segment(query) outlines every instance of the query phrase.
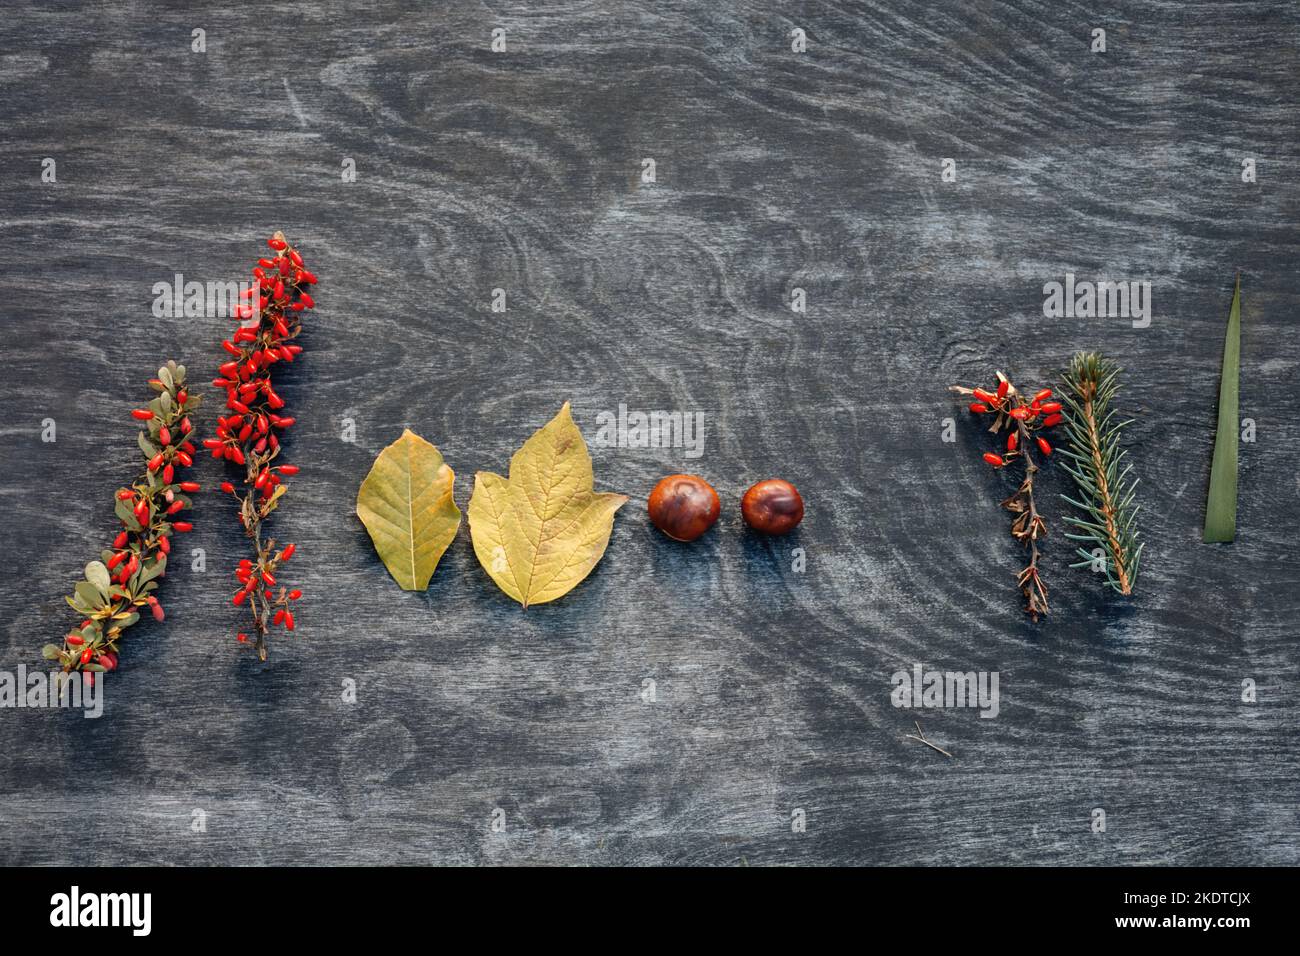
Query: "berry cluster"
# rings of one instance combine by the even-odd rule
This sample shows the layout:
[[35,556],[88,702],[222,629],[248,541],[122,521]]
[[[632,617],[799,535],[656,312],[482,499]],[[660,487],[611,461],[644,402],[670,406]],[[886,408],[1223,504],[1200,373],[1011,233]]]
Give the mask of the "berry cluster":
[[[256,634],[255,645],[260,660],[267,659],[267,633],[272,626],[295,627],[290,602],[297,600],[302,592],[281,587],[276,577],[281,565],[292,557],[295,547],[291,544],[277,551],[275,539],[261,539],[261,523],[274,511],[287,488],[281,481],[298,473],[296,465],[274,464],[282,451],[280,437],[296,420],[281,413],[286,404],[273,388],[272,371],[279,362],[292,363],[303,351],[293,340],[301,333],[301,314],[316,304],[307,289],[318,281],[305,267],[301,256],[278,231],[267,243],[274,255],[260,259],[252,271],[256,284],[244,294],[251,300],[237,307],[238,329],[221,346],[232,357],[221,366],[213,385],[225,391],[228,415],[218,418],[216,437],[203,442],[215,458],[222,458],[244,469],[243,489],[230,482],[222,482],[221,489],[237,498],[241,525],[254,544],[255,558],[242,560],[235,574],[241,588],[234,593],[233,604],[251,607]],[[239,633],[236,640],[248,644],[248,634]]]
[[1052,454],[1052,448],[1045,438],[1032,434],[1041,429],[1053,427],[1062,421],[1062,403],[1050,400],[1053,394],[1050,388],[1039,390],[1027,404],[999,372],[999,381],[993,393],[978,387],[969,392],[978,400],[969,404],[969,411],[978,414],[996,413],[998,417],[991,431],[1000,431],[1004,426],[1010,428],[1005,445],[1005,454],[985,453],[983,459],[994,467],[1004,467],[1018,452],[1021,441],[1032,437],[1044,456]]
[[192,416],[202,399],[185,388],[186,367],[170,360],[149,383],[157,395],[146,407],[131,411],[132,417],[144,426],[138,435],[138,445],[148,465],[132,486],[120,489],[116,495],[116,513],[122,527],[109,548],[85,567],[85,580],[78,583],[67,601],[85,620],[64,638],[63,646],[45,645],[44,658],[58,661],[64,671],[81,670],[90,683],[94,673],[117,669],[120,642],[124,630],[139,620],[139,609],[147,606],[155,619],[162,622],[165,613],[154,592],[165,573],[172,533],[192,531],[192,524],[175,517],[192,505],[188,495],[201,490],[196,482],[179,480],[181,470],[193,465]]

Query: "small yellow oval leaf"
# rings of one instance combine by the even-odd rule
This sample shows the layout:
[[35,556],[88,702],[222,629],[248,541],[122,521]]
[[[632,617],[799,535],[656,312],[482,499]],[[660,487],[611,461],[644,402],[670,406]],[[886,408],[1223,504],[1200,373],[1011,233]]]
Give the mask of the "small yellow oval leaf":
[[477,558],[491,577],[506,594],[526,607],[559,599],[589,575],[607,548],[615,513],[628,499],[624,495],[594,492],[592,465],[588,450],[566,402],[555,418],[529,438],[511,458],[508,479],[490,472],[478,472],[468,510],[471,535]]
[[454,472],[446,464],[437,448],[408,429],[378,455],[358,494],[356,511],[369,533],[378,555],[403,590],[425,590],[440,559],[454,539],[461,519],[461,513],[453,500]]

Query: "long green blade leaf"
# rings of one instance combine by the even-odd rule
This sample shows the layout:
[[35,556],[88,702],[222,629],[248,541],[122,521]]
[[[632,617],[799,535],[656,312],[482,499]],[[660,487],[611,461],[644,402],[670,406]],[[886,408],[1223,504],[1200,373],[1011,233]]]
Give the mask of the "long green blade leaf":
[[1203,540],[1207,543],[1234,541],[1237,500],[1238,466],[1238,405],[1240,346],[1240,274],[1238,274],[1226,332],[1218,406],[1218,419],[1207,503]]

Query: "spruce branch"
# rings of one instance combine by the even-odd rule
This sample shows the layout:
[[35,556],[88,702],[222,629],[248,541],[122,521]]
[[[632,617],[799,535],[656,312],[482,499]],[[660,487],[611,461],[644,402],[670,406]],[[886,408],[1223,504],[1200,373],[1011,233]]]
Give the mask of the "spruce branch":
[[1139,507],[1134,503],[1137,480],[1130,477],[1131,465],[1124,461],[1127,453],[1120,445],[1122,431],[1131,421],[1120,420],[1112,405],[1121,369],[1099,353],[1076,353],[1064,377],[1063,414],[1070,445],[1062,450],[1064,467],[1077,485],[1078,499],[1065,494],[1061,497],[1083,514],[1065,519],[1078,531],[1064,536],[1078,543],[1077,554],[1082,559],[1071,567],[1096,566],[1096,549],[1102,550],[1107,584],[1120,594],[1130,595],[1136,583],[1143,545],[1135,522]]

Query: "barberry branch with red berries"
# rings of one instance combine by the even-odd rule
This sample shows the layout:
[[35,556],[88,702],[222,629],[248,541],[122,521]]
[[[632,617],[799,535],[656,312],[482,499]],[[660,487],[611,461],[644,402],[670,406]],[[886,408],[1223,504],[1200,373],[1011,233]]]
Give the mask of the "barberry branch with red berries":
[[[1015,515],[1011,528],[1011,535],[1030,549],[1029,563],[1018,573],[1018,584],[1026,600],[1025,610],[1035,622],[1049,611],[1047,590],[1041,576],[1039,539],[1047,535],[1047,526],[1036,506],[1034,495],[1034,478],[1039,469],[1032,452],[1034,446],[1045,457],[1052,453],[1052,446],[1038,432],[1062,422],[1061,402],[1051,401],[1052,389],[1043,388],[1027,400],[999,370],[994,391],[953,385],[951,391],[976,399],[968,405],[971,412],[980,415],[993,415],[994,419],[988,431],[998,436],[1005,449],[1001,453],[985,452],[982,458],[996,469],[1006,467],[1018,461],[1024,465],[1024,476],[1016,492],[1000,504]],[[1005,429],[1007,435],[1004,444],[999,437]]]
[[[240,524],[253,545],[254,557],[242,559],[235,573],[240,586],[232,598],[234,605],[247,605],[252,612],[255,647],[260,661],[268,658],[268,633],[273,626],[296,627],[291,603],[301,598],[301,591],[287,589],[279,580],[280,567],[294,555],[295,545],[289,544],[278,550],[275,538],[262,539],[263,523],[278,506],[288,487],[281,480],[299,473],[296,465],[275,464],[282,450],[279,436],[295,423],[295,418],[281,414],[285,404],[273,387],[272,371],[279,362],[292,363],[303,350],[295,341],[301,331],[301,314],[316,304],[307,289],[318,281],[305,267],[301,256],[279,231],[267,242],[274,255],[259,259],[252,272],[257,284],[244,294],[251,300],[235,309],[241,326],[221,346],[232,357],[221,366],[213,385],[225,391],[228,415],[218,418],[217,436],[204,442],[214,455],[244,469],[241,489],[226,481],[220,487],[237,500]],[[248,634],[240,632],[236,640],[248,644]]]
[[109,548],[85,567],[85,577],[66,600],[84,618],[80,625],[65,636],[62,645],[46,644],[42,656],[58,662],[64,672],[81,670],[89,683],[95,673],[116,670],[123,632],[140,619],[139,610],[147,606],[156,620],[164,620],[164,611],[154,592],[165,573],[173,533],[190,532],[192,525],[176,516],[192,505],[188,495],[200,491],[198,483],[179,479],[181,470],[192,465],[194,456],[192,414],[201,403],[201,396],[190,395],[185,386],[186,367],[170,360],[148,384],[158,394],[146,407],[133,410],[130,415],[144,427],[137,435],[138,445],[148,465],[132,484],[117,491],[115,510],[122,527]]

